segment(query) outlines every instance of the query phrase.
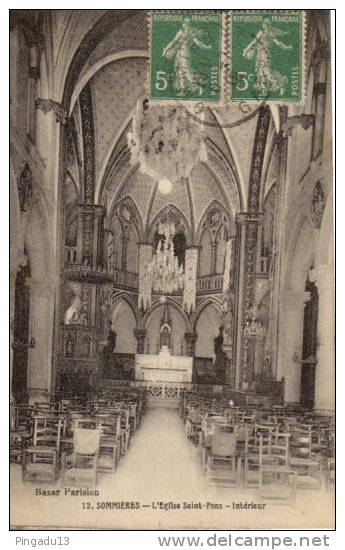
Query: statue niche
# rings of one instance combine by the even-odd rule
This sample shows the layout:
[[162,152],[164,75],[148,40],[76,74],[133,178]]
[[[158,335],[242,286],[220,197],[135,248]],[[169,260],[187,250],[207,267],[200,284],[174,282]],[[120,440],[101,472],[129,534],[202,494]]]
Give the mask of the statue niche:
[[165,303],[164,314],[163,319],[162,319],[160,327],[160,350],[170,350],[171,346],[171,323],[169,317],[168,307],[167,302]]
[[81,289],[75,286],[72,288],[73,294],[70,305],[66,311],[64,317],[64,325],[70,325],[81,324],[82,310],[81,293]]
[[170,349],[171,329],[169,325],[165,324],[161,326],[160,331],[160,349],[165,348],[166,348]]

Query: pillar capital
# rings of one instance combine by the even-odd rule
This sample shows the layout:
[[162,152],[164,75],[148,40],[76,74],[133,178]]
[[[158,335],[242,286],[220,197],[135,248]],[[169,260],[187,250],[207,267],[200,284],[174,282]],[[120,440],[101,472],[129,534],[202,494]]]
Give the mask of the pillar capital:
[[315,283],[319,291],[330,290],[332,289],[332,282],[330,268],[328,265],[320,265],[316,268],[310,270],[309,275],[309,280]]
[[23,253],[18,253],[15,257],[11,257],[10,268],[10,277],[14,279],[15,280],[17,274],[20,270],[22,267],[26,267],[28,263],[28,259],[26,255]]
[[241,212],[236,215],[236,220],[240,225],[244,225],[250,223],[256,223],[260,222],[263,216],[263,213],[259,212],[252,213],[250,212]]
[[136,339],[139,339],[146,336],[146,329],[134,329],[133,332]]
[[61,104],[56,101],[50,99],[46,99],[38,98],[36,101],[36,108],[46,114],[52,111],[55,113],[56,121],[57,122],[62,124],[66,124],[68,119],[68,113],[63,108]]

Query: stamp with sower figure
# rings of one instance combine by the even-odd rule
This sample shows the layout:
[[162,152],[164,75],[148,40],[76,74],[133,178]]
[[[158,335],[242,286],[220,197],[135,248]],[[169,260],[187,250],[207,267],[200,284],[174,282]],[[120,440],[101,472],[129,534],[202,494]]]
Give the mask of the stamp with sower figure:
[[174,100],[212,102],[220,102],[222,84],[221,52],[223,35],[223,18],[221,13],[213,12],[158,12],[151,13],[150,74],[150,80],[149,99],[154,100]]
[[304,89],[304,17],[302,11],[286,12],[277,10],[268,12],[251,11],[245,12],[234,11],[231,16],[230,44],[231,58],[230,101],[262,101],[282,103],[299,103],[303,101]]

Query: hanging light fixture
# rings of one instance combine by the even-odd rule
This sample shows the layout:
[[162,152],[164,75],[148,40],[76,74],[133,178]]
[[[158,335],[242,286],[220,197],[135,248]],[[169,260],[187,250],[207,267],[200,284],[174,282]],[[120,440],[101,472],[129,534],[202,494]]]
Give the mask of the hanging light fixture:
[[184,284],[184,277],[183,266],[178,264],[178,259],[174,252],[173,238],[175,234],[175,225],[171,222],[159,222],[158,234],[165,238],[159,240],[155,253],[152,260],[148,266],[148,272],[153,290],[163,295],[172,293],[182,289]]
[[132,124],[132,131],[127,134],[128,143],[131,153],[131,165],[139,164],[141,173],[148,175],[159,183],[158,190],[164,194],[168,194],[172,189],[174,183],[188,177],[194,167],[198,162],[207,160],[207,153],[204,135],[204,127],[201,116],[201,122],[194,120],[186,114],[185,107],[173,105],[157,105],[149,103],[147,99],[137,102]]

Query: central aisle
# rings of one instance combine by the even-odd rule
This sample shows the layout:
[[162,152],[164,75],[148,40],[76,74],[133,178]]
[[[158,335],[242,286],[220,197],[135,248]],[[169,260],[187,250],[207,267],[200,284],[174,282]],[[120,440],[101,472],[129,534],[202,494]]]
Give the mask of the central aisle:
[[[147,502],[163,500],[178,501],[186,499],[197,499],[204,498],[208,487],[202,471],[201,458],[197,448],[185,437],[184,424],[178,413],[177,409],[158,407],[153,407],[148,409],[140,428],[134,437],[127,456],[121,461],[113,482],[120,494],[133,495],[142,502]],[[105,480],[104,477],[100,485],[102,487]]]
[[[186,438],[183,422],[176,408],[153,407],[148,409],[140,427],[132,439],[128,454],[122,458],[115,473],[99,475],[98,496],[65,496],[63,487],[29,483],[23,485],[21,478],[21,467],[16,465],[11,466],[12,480],[12,526],[33,526],[46,521],[46,527],[137,529],[175,529],[192,528],[219,529],[281,527],[316,526],[329,525],[329,518],[316,518],[312,516],[317,496],[314,492],[298,499],[295,510],[288,507],[267,504],[265,510],[233,510],[232,502],[261,502],[258,493],[238,488],[209,487],[202,467],[200,449]],[[59,496],[35,496],[36,487],[61,490]],[[185,504],[203,505],[201,509],[194,507],[188,510]],[[159,502],[164,502],[168,509],[159,509]],[[328,494],[321,498],[329,498]]]

